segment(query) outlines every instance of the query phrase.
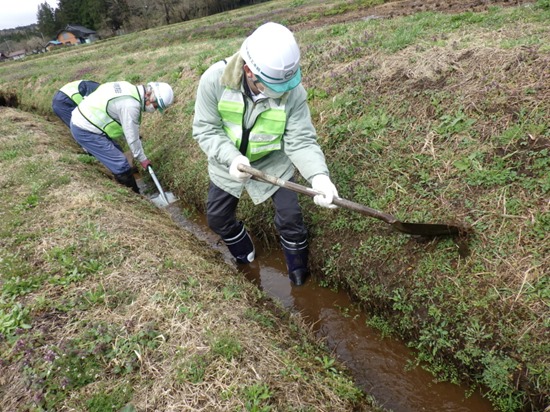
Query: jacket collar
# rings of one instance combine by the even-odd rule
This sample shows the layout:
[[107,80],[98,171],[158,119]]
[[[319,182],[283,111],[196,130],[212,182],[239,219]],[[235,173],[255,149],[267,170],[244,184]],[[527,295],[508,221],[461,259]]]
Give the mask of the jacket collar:
[[[243,66],[245,63],[244,59],[240,56],[240,52],[236,52],[236,53],[227,59],[225,60],[227,61],[225,69],[222,74],[220,81],[221,85],[229,88],[235,90],[240,90],[243,94],[247,94],[246,93],[243,83],[244,71]],[[286,103],[290,95],[291,91],[283,94],[280,101],[283,105]],[[273,100],[272,98],[267,100]],[[279,101],[278,99],[275,100]]]
[[229,58],[227,60],[227,64],[220,80],[221,84],[226,87],[236,90],[242,90],[243,70],[243,66],[245,63],[241,56],[239,51]]

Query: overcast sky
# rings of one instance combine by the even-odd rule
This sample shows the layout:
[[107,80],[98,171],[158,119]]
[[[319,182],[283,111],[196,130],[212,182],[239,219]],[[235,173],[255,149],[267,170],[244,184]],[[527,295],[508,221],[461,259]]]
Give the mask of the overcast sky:
[[20,26],[24,26],[38,22],[37,21],[36,17],[39,4],[46,2],[54,9],[57,7],[57,0],[0,0],[0,29],[14,28]]

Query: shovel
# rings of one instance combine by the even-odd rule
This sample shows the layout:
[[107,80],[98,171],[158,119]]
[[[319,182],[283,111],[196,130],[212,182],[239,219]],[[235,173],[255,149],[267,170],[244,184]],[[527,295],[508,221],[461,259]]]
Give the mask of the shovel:
[[[406,234],[432,237],[439,236],[451,236],[465,234],[468,229],[446,224],[411,223],[398,221],[394,216],[351,201],[339,197],[335,197],[332,204],[352,210],[371,217],[379,219],[389,224],[395,229]],[[252,175],[254,179],[260,181],[282,187],[298,193],[304,194],[313,197],[322,193],[310,188],[272,176],[268,175],[261,171],[246,165],[238,164],[238,170]]]
[[147,169],[160,194],[150,199],[158,207],[163,207],[167,206],[172,203],[178,200],[171,192],[165,192],[161,186],[154,172],[152,167],[148,164]]

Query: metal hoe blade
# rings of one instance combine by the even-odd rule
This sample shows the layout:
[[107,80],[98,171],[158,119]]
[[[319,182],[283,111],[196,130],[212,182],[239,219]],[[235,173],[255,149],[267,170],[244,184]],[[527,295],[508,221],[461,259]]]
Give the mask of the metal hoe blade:
[[172,203],[178,200],[171,192],[165,192],[159,182],[150,164],[147,168],[159,192],[158,196],[152,198],[151,201],[158,207],[163,207],[167,206]]
[[164,197],[160,194],[159,194],[155,196],[150,199],[156,206],[160,208],[165,207],[172,203],[177,201],[178,200],[172,192],[164,192]]

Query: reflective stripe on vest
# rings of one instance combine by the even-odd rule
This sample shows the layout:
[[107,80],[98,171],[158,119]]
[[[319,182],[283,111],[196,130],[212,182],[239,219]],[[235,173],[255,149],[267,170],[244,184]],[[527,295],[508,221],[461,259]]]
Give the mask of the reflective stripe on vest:
[[[286,125],[286,120],[285,105],[277,105],[273,99],[269,99],[270,109],[261,113],[257,118],[250,132],[246,155],[250,161],[255,161],[267,155],[271,152],[281,149],[281,143],[284,133]],[[239,150],[243,136],[243,122],[245,106],[243,96],[241,92],[226,88],[223,93],[218,104],[218,110],[221,116],[224,130]]]
[[[78,108],[82,115],[91,123],[102,131],[111,138],[117,138],[123,135],[123,131],[120,124],[108,114],[107,109],[109,102],[117,98],[128,96],[133,98],[141,103],[141,98],[137,86],[125,81],[121,81],[102,84],[91,94],[84,99]],[[141,123],[141,113],[138,122]]]
[[79,91],[79,86],[82,81],[78,80],[79,81],[74,81],[67,84],[60,89],[60,91],[67,95],[68,97],[78,105],[83,99],[83,98]]

